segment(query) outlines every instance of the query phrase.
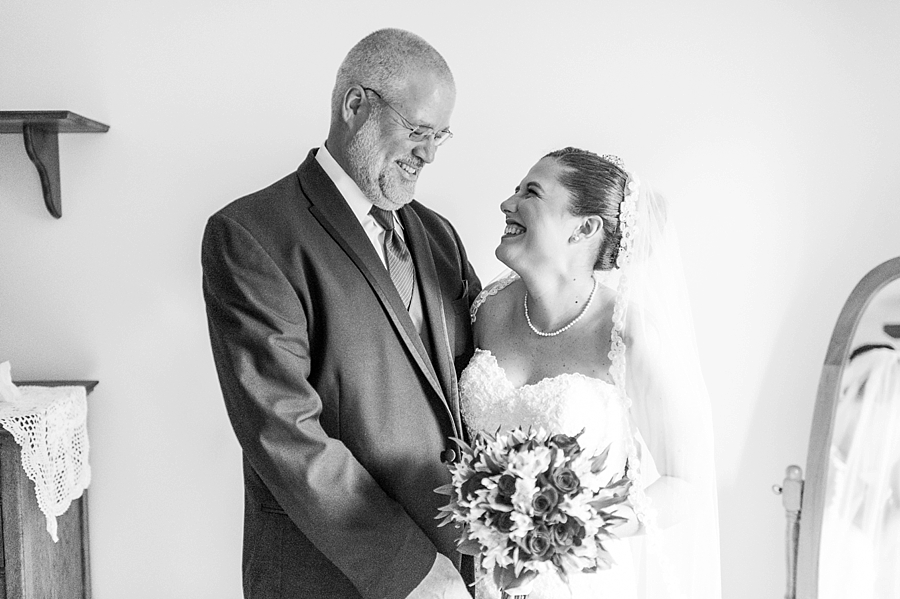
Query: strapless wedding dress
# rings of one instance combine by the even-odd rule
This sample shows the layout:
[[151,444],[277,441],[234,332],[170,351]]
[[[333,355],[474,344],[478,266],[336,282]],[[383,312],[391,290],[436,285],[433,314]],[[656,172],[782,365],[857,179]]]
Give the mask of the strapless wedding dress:
[[[543,427],[547,432],[574,435],[584,430],[579,440],[588,453],[594,453],[610,447],[608,462],[620,472],[624,472],[632,428],[619,391],[613,383],[579,374],[564,374],[544,379],[534,384],[514,387],[491,351],[478,349],[460,378],[461,412],[469,432],[506,430],[521,426]],[[595,573],[576,573],[567,586],[557,575],[546,575],[536,579],[530,599],[593,599],[599,597],[630,599],[638,597],[632,554],[640,540],[621,539],[610,542],[607,547],[616,562],[611,569]],[[640,446],[641,464],[638,483],[644,487],[657,477],[656,469],[639,435],[636,441]],[[488,572],[476,585],[476,599],[499,599],[500,594]]]

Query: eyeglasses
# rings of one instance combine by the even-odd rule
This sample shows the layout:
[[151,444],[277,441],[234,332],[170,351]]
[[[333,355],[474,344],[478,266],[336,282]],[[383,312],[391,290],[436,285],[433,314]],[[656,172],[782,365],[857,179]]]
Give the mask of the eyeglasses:
[[383,97],[379,92],[371,88],[360,86],[365,91],[372,92],[389,108],[401,118],[403,126],[409,130],[409,139],[416,142],[420,142],[425,140],[429,137],[433,139],[435,146],[439,146],[452,137],[453,133],[448,129],[436,131],[432,127],[425,125],[414,125],[407,119],[395,108],[388,102]]

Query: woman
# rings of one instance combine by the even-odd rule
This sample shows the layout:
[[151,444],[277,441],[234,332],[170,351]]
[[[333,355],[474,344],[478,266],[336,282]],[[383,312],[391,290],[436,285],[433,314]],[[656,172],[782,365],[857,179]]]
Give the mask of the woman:
[[[616,562],[609,570],[572,576],[568,585],[556,576],[543,575],[513,594],[529,591],[531,599],[614,597],[686,597],[694,599],[720,596],[717,520],[709,402],[699,367],[673,227],[662,199],[624,170],[618,159],[568,147],[541,158],[501,207],[507,223],[496,256],[514,272],[487,287],[472,306],[476,350],[460,381],[463,416],[470,432],[504,430],[529,425],[573,435],[584,429],[579,441],[593,452],[610,447],[608,461],[633,482],[618,539],[608,547]],[[477,597],[501,597],[489,573],[484,573],[477,587]]]

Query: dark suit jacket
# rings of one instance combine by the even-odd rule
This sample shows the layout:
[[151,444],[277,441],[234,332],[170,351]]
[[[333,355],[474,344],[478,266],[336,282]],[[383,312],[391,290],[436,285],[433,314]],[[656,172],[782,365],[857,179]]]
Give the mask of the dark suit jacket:
[[452,445],[448,437],[462,437],[456,374],[473,352],[468,309],[481,286],[449,221],[414,201],[398,211],[416,269],[427,331],[422,340],[374,248],[350,208],[315,159],[314,149],[296,172],[262,190],[231,203],[208,220],[202,247],[203,283],[213,353],[228,413],[244,454],[245,502],[243,573],[245,596],[256,598],[404,598],[430,570],[437,550],[458,562],[452,527],[436,528],[435,515],[446,498],[433,491],[450,479],[440,454]]

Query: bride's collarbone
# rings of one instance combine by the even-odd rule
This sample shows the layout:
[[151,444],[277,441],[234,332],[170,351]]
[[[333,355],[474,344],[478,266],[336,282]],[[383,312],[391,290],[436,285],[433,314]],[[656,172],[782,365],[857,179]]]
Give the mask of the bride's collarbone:
[[479,312],[476,327],[477,336],[486,343],[500,344],[519,347],[519,351],[549,352],[568,351],[590,352],[593,347],[605,355],[608,351],[612,329],[613,306],[607,302],[602,302],[595,306],[569,328],[555,335],[545,336],[537,334],[529,325],[524,313],[521,294],[513,294],[509,287],[497,294],[496,302],[486,302]]
[[606,362],[611,343],[612,321],[601,313],[593,313],[557,335],[545,336],[535,333],[522,316],[517,318],[515,315],[501,323],[497,323],[485,338],[498,348],[510,353],[529,357],[532,361],[541,362],[548,360],[576,361],[590,363]]

